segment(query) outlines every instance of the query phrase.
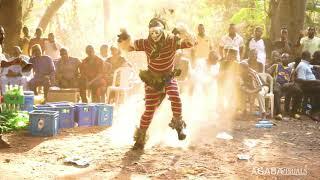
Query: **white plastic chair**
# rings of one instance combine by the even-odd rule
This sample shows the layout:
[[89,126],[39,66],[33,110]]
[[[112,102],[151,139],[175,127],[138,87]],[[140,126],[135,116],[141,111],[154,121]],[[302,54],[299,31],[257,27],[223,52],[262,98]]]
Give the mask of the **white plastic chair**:
[[264,82],[269,82],[269,94],[268,92],[265,96],[265,99],[270,99],[271,117],[272,118],[273,118],[274,108],[274,101],[273,86],[273,82],[274,84],[273,78],[270,74],[266,73],[260,73],[258,74],[260,78],[262,78]]
[[[111,91],[118,92],[117,95],[115,103],[116,102],[117,105],[119,103],[120,93],[120,92],[124,92],[124,97],[125,99],[128,93],[132,88],[133,87],[132,82],[135,78],[135,74],[132,68],[130,67],[121,67],[114,71],[112,86],[109,86],[107,90],[107,102],[111,101],[110,100],[110,95]],[[117,85],[118,84],[120,85]]]

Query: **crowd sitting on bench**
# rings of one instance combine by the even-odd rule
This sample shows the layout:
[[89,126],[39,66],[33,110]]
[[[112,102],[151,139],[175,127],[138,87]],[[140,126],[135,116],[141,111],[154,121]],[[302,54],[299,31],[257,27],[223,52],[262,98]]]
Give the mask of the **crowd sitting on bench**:
[[[63,47],[56,41],[53,33],[49,33],[48,38],[42,38],[42,32],[41,28],[36,28],[35,38],[31,39],[28,33],[29,31],[27,27],[23,27],[23,32],[24,36],[20,41],[20,45],[12,48],[12,53],[1,56],[1,81],[2,95],[5,91],[6,85],[16,85],[23,86],[24,90],[33,90],[36,96],[38,94],[37,87],[43,87],[44,97],[46,99],[48,95],[49,88],[54,86],[65,89],[74,88],[79,88],[81,99],[84,103],[88,102],[87,95],[87,90],[91,91],[92,102],[105,102],[104,96],[108,86],[112,85],[113,75],[116,69],[125,66],[131,66],[131,64],[122,57],[117,46],[110,46],[111,54],[109,58],[108,53],[109,47],[105,44],[100,47],[100,56],[96,54],[93,46],[89,45],[85,49],[87,57],[81,61],[79,59],[69,56],[68,49]],[[1,33],[4,37],[5,30],[1,27]],[[14,61],[16,63],[9,63]]]

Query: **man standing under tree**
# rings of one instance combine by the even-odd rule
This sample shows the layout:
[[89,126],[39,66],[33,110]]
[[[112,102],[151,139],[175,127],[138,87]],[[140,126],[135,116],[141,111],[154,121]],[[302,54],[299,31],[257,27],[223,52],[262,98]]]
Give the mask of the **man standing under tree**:
[[44,52],[45,51],[44,38],[42,38],[43,32],[42,28],[37,28],[35,33],[35,37],[30,40],[28,50],[30,56],[32,56],[32,54],[31,50],[34,45],[39,44],[41,48],[42,52]]
[[292,45],[289,41],[288,36],[288,29],[286,27],[282,27],[280,31],[280,39],[274,42],[273,43],[273,50],[280,52],[280,54],[285,53],[291,54],[292,52]]
[[184,27],[180,27],[175,29],[178,33],[177,35],[166,34],[165,29],[166,25],[161,19],[153,18],[149,23],[149,37],[146,39],[141,39],[134,41],[134,46],[130,46],[130,38],[125,38],[121,40],[122,35],[119,35],[119,40],[120,46],[125,47],[129,51],[143,51],[146,53],[148,62],[148,71],[140,71],[140,77],[145,83],[145,111],[141,118],[140,125],[135,134],[135,143],[133,149],[136,150],[144,148],[146,137],[146,133],[154,115],[156,109],[160,105],[166,94],[168,95],[171,102],[171,106],[173,114],[172,120],[169,126],[177,131],[179,140],[184,140],[186,136],[184,129],[186,125],[182,118],[182,104],[179,95],[177,81],[173,78],[178,74],[174,70],[174,64],[175,54],[177,49],[191,48],[194,44],[194,40]]
[[29,44],[31,36],[29,34],[29,30],[27,26],[24,26],[22,30],[23,34],[23,37],[20,38],[19,45],[23,53],[23,55],[24,55],[28,56],[29,54],[28,49],[29,51]]
[[192,62],[193,68],[198,59],[205,59],[207,58],[210,51],[211,49],[212,51],[212,46],[210,38],[205,34],[205,28],[203,24],[199,24],[198,27],[197,46],[196,44],[192,51]]
[[300,41],[300,45],[302,46],[302,52],[307,51],[309,51],[311,55],[315,54],[313,53],[320,50],[320,38],[315,36],[316,35],[316,31],[315,27],[308,27],[308,35],[307,37],[303,37]]
[[238,62],[243,58],[244,52],[244,41],[242,37],[238,34],[237,35],[236,25],[234,24],[230,24],[228,34],[222,37],[219,46],[219,51],[220,55],[222,58],[226,58],[226,55],[224,50],[227,49],[235,49],[237,52],[237,58]]
[[254,36],[249,42],[249,50],[255,50],[257,54],[257,58],[258,62],[262,63],[263,67],[263,72],[265,71],[266,59],[266,45],[263,39],[262,38],[263,31],[262,27],[259,27],[259,26],[255,28]]

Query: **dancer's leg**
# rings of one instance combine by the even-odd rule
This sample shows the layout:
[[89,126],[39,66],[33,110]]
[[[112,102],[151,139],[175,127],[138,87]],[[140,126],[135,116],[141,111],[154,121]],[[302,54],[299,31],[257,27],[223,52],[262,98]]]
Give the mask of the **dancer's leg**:
[[150,87],[146,86],[145,89],[145,110],[141,118],[140,123],[140,128],[136,130],[135,135],[135,143],[133,149],[143,149],[145,144],[146,138],[146,132],[151,122],[154,115],[155,111],[160,104],[161,102],[161,98],[163,93],[157,91]]
[[173,118],[169,126],[177,131],[179,140],[183,140],[186,138],[186,134],[184,133],[184,129],[186,126],[185,122],[182,119],[182,105],[181,100],[179,94],[178,86],[176,80],[171,80],[171,81],[166,87],[166,94],[168,94],[169,98],[169,99],[171,102],[171,106],[173,114]]

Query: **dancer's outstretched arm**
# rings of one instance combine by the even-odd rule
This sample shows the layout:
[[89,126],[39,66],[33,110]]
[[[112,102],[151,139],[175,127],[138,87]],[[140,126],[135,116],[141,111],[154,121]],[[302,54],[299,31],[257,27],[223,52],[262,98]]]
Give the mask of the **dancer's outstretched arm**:
[[186,27],[184,25],[180,25],[176,27],[175,30],[177,33],[177,35],[175,35],[175,39],[177,43],[176,49],[183,49],[190,48],[196,45],[196,39],[194,35],[188,31]]

